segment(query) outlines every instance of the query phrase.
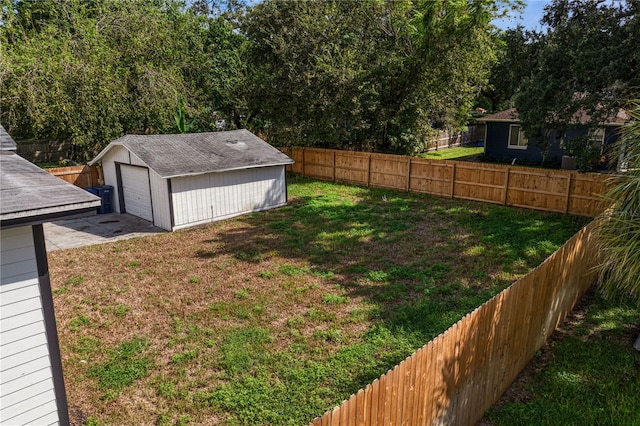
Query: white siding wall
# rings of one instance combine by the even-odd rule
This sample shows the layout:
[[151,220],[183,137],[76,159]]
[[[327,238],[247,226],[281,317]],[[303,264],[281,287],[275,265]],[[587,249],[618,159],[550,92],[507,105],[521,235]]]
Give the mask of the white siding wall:
[[57,410],[40,292],[32,231],[30,226],[0,231],[0,404],[0,424],[50,424],[59,422]]
[[172,196],[175,222],[174,229],[182,228],[251,212],[277,207],[286,204],[286,186],[284,166],[256,168],[243,170],[186,177],[172,179]]
[[102,160],[103,174],[106,185],[111,185],[114,187],[113,200],[113,211],[120,213],[119,198],[115,165],[115,162],[129,164],[129,153],[126,148],[119,146],[113,146],[105,155]]
[[150,169],[149,171],[150,183],[150,187],[153,206],[154,225],[169,231],[171,231],[171,226],[170,205],[167,179],[162,178],[154,171]]

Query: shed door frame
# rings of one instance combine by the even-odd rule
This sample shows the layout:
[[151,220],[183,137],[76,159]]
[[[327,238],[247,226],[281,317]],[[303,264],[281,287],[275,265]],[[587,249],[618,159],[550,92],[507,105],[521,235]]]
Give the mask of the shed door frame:
[[[127,213],[125,200],[124,189],[121,166],[124,166],[134,168],[143,169],[147,171],[147,187],[149,190],[150,209],[151,217],[150,221],[154,224],[153,202],[153,198],[151,194],[151,185],[149,172],[149,168],[147,167],[125,163],[115,162],[119,205],[120,209],[120,213]],[[133,215],[137,217],[140,217],[134,214]],[[147,220],[147,219],[141,217],[142,219]]]

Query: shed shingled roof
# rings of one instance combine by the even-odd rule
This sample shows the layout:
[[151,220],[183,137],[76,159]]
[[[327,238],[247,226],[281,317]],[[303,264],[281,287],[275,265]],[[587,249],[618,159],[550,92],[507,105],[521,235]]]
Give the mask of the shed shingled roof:
[[0,154],[0,222],[3,226],[11,221],[26,220],[33,218],[54,215],[62,216],[75,214],[79,211],[100,206],[100,198],[59,178],[52,175],[13,152],[2,150]]
[[167,178],[260,167],[291,164],[295,161],[247,130],[240,130],[205,133],[160,135],[126,135],[112,142],[88,164],[94,164],[102,158],[113,146],[122,146],[138,157],[148,166],[163,178]]
[[16,143],[13,139],[6,131],[4,127],[0,124],[0,150],[4,151],[6,150],[10,150],[15,151],[17,147]]

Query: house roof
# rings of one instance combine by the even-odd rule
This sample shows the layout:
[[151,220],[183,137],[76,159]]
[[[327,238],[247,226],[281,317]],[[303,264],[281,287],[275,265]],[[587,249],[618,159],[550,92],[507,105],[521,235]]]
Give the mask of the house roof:
[[11,150],[16,151],[17,147],[16,143],[12,138],[6,131],[4,127],[0,124],[0,150],[4,151],[7,150]]
[[514,108],[506,110],[478,118],[477,121],[484,121],[499,122],[503,121],[514,122],[519,122],[519,118],[517,110]]
[[101,200],[88,192],[52,175],[14,153],[3,149],[0,153],[0,224],[2,228],[26,224],[40,223],[60,217],[91,211],[95,214],[95,207],[100,206]]
[[233,170],[280,165],[293,164],[293,160],[247,130],[187,134],[155,135],[126,135],[112,142],[88,164],[92,165],[101,159],[114,146],[122,146],[138,157],[148,166],[163,178],[167,178]]
[[[476,120],[483,122],[520,122],[518,111],[514,108],[502,111],[479,118]],[[629,115],[622,109],[619,109],[616,115],[612,117],[608,117],[603,124],[606,126],[611,126],[622,125],[630,119]],[[581,109],[574,114],[574,123],[578,124],[586,124],[590,122],[591,118],[587,112]]]

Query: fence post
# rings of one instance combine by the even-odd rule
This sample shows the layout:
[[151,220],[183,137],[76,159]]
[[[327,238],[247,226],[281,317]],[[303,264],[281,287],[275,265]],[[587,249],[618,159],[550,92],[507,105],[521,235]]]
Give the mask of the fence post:
[[302,175],[304,178],[305,174],[305,149],[303,146],[302,151]]
[[332,175],[332,179],[334,183],[336,180],[336,156],[335,149],[332,153],[333,154],[333,158]]
[[367,176],[367,187],[371,186],[370,185],[371,169],[371,161],[372,155],[370,152],[368,156]]
[[412,158],[410,157],[408,157],[407,168],[407,177],[406,188],[406,192],[409,192],[410,190],[410,186],[411,168],[411,162]]
[[508,193],[508,189],[510,174],[510,167],[507,167],[506,171],[504,189],[503,202],[503,206],[507,204]]
[[571,188],[572,179],[573,173],[569,173],[568,177],[566,194],[565,209],[564,213],[567,214],[569,211],[570,200]]
[[456,164],[454,161],[452,168],[451,179],[450,198],[454,198],[455,181],[456,169]]

